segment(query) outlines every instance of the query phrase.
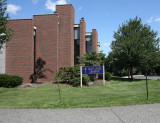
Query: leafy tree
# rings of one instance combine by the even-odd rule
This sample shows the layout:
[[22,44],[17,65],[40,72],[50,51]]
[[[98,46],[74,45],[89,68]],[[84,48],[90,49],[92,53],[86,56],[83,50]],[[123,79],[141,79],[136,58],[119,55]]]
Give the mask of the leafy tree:
[[0,0],[0,49],[1,49],[4,43],[8,41],[9,41],[9,40],[11,37],[12,30],[8,28],[7,29],[7,25],[9,17],[7,13],[6,12],[7,6],[7,2],[6,1],[8,0]]
[[142,22],[140,18],[136,17],[136,18],[130,20],[123,23],[122,22],[122,26],[119,26],[119,28],[117,32],[114,32],[114,36],[115,40],[111,42],[113,43],[111,45],[113,61],[115,62],[115,65],[121,68],[128,69],[128,70],[131,75],[131,79],[133,79],[133,67],[140,67],[144,66],[148,68],[149,65],[151,68],[151,65],[154,59],[157,59],[157,53],[158,39],[156,39],[158,33],[152,30],[151,31],[151,27],[145,24],[142,24]]
[[[159,57],[158,57],[158,63],[157,66],[156,66],[155,71],[156,71],[156,74],[160,76],[160,51],[159,51],[158,55],[159,54]],[[160,49],[159,49],[160,50]]]
[[46,64],[46,63],[43,59],[39,57],[36,61],[35,68],[34,67],[34,72],[30,77],[31,81],[32,79],[32,83],[38,82],[37,81],[37,79],[46,78],[48,77],[44,74],[47,70],[48,71],[52,73],[54,72],[49,69],[44,68],[44,67]]
[[140,63],[141,69],[145,71],[146,75],[146,83],[147,97],[147,101],[148,99],[148,85],[147,76],[148,70],[154,68],[152,67],[158,66],[159,58],[159,48],[156,46],[159,44],[158,40],[159,42],[159,38],[157,41],[152,39],[145,39],[146,43],[144,43],[144,47],[142,47],[141,51],[142,49],[142,51],[140,55]]

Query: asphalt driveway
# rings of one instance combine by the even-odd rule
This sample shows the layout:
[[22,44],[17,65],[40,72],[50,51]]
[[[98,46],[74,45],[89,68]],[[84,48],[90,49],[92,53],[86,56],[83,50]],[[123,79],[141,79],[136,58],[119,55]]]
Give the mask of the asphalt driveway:
[[[142,75],[133,75],[133,78],[136,79],[146,79],[146,76]],[[152,79],[155,80],[160,79],[160,76],[147,76],[148,79]],[[123,76],[125,77],[121,77],[124,78],[128,78],[128,76]]]
[[160,123],[160,104],[149,104],[145,105],[126,106],[114,107],[94,108],[87,108],[67,109],[0,109],[0,123]]

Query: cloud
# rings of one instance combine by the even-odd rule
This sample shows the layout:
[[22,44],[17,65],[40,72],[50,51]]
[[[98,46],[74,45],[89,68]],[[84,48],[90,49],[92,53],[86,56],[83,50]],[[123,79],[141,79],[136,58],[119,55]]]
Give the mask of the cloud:
[[147,23],[160,22],[160,17],[156,16],[151,16],[150,19],[147,20]]
[[160,22],[160,17],[158,17],[154,20],[157,22]]
[[110,46],[110,43],[107,42],[103,45],[107,47]]
[[7,5],[7,10],[6,11],[11,14],[16,14],[17,12],[17,11],[21,10],[21,6],[10,4]]
[[82,10],[82,7],[80,5],[79,10]]
[[149,20],[147,20],[147,23],[152,23],[153,22],[153,18],[155,17],[151,16]]
[[67,0],[58,0],[55,2],[54,2],[51,0],[47,0],[45,5],[48,10],[50,10],[55,11],[56,9],[56,5],[58,5],[67,4]]
[[32,3],[37,4],[38,2],[38,0],[32,0]]

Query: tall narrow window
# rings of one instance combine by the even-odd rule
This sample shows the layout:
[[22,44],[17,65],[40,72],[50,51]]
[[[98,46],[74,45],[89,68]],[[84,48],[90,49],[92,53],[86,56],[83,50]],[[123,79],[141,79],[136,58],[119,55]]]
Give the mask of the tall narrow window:
[[89,53],[92,51],[92,35],[87,35],[86,38],[86,52]]
[[74,28],[74,39],[80,39],[80,29],[81,28],[78,27]]
[[[35,75],[35,71],[36,59],[36,33],[37,29],[34,25],[34,55],[33,53],[34,57],[34,73]],[[34,80],[33,80],[34,82],[36,81]]]
[[76,57],[80,56],[80,28],[79,27],[75,27],[74,30],[74,63],[75,65],[78,64],[78,58]]

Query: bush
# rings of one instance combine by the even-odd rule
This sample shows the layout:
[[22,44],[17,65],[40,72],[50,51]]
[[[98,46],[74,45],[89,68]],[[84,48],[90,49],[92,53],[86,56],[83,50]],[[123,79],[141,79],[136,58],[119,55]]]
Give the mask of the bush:
[[9,75],[7,74],[0,74],[0,87],[2,87],[11,88],[22,84],[23,80],[22,77]]
[[[107,72],[105,72],[105,80],[110,80],[112,75],[111,73]],[[101,79],[103,79],[103,74],[99,74],[98,78]]]
[[[60,68],[59,71],[59,78],[61,82],[71,84],[69,85],[78,86],[80,85],[80,66],[78,65],[75,66],[74,67],[72,66],[65,66]],[[82,81],[83,85],[87,85],[88,82],[90,82],[90,80],[88,76],[87,75],[83,75],[82,77]],[[57,79],[57,76],[55,76],[55,79]]]
[[82,82],[84,85],[88,85],[88,82],[90,82],[90,79],[88,75],[82,75]]
[[106,72],[105,73],[105,80],[110,80],[112,75],[110,74],[112,73]]

